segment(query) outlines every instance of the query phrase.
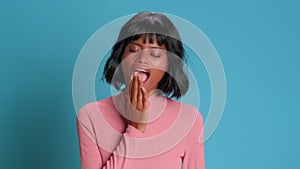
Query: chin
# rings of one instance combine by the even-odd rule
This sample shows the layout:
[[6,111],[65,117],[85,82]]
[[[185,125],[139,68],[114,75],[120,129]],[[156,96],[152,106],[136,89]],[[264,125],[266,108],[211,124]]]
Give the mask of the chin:
[[144,85],[143,85],[146,90],[148,93],[149,94],[155,90],[157,89],[157,85],[155,86],[150,85],[154,83],[148,82],[150,83],[144,83]]

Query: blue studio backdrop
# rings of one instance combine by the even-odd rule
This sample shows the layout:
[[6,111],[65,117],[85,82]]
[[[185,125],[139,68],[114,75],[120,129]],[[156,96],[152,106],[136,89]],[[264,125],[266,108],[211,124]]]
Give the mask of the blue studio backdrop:
[[[76,113],[74,109],[72,97],[72,82],[73,70],[78,56],[83,46],[93,33],[106,24],[118,18],[141,11],[152,11],[172,14],[185,19],[192,23],[205,33],[215,47],[223,64],[226,76],[227,86],[227,98],[223,116],[215,132],[205,143],[205,155],[206,169],[250,169],[254,168],[265,169],[299,168],[300,138],[299,132],[300,128],[299,121],[300,117],[299,102],[300,71],[297,67],[300,63],[299,41],[300,37],[300,3],[295,0],[260,0],[246,1],[238,0],[216,1],[178,0],[96,0],[86,1],[80,0],[66,1],[50,0],[34,1],[0,0],[0,73],[1,77],[0,90],[0,168],[15,169],[80,169],[79,148],[76,125]],[[200,110],[206,118],[210,103],[210,87],[208,75],[204,73],[197,81],[201,87],[201,97]],[[200,72],[205,72],[203,65],[194,65],[191,60],[191,66]],[[106,96],[98,94],[98,100]],[[99,93],[100,89],[96,86],[95,90]],[[101,85],[99,80],[94,83]],[[187,52],[192,53],[188,48]]]

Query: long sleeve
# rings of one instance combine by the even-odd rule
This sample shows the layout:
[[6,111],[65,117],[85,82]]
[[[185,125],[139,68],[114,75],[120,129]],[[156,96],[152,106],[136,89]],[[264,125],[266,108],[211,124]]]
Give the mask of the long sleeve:
[[[204,149],[203,134],[202,132],[203,128],[203,122],[201,114],[197,111],[197,117],[193,127],[190,133],[189,134],[188,139],[186,143],[186,147],[185,154],[183,160],[183,164],[182,169],[205,169]],[[200,138],[200,134],[202,133],[202,135]]]
[[82,169],[126,169],[131,168],[132,163],[134,159],[129,156],[134,156],[141,146],[138,139],[132,139],[135,138],[142,137],[144,134],[132,126],[128,125],[125,132],[123,133],[120,141],[108,160],[104,161],[98,146],[97,140],[94,134],[94,127],[92,122],[90,122],[91,118],[90,118],[88,113],[85,112],[89,111],[83,108],[80,112],[79,118],[77,120],[78,135],[80,148],[80,157]]
[[103,162],[97,146],[96,142],[89,138],[89,137],[85,132],[83,127],[79,120],[77,118],[77,128],[79,141],[80,149],[80,158],[82,169],[97,169],[101,168]]

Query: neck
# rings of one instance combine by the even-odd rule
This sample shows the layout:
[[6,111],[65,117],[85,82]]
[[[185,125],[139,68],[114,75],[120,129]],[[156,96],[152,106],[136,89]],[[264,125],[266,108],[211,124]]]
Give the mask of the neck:
[[[162,91],[158,89],[153,89],[155,90],[150,90],[152,91],[148,92],[149,96],[153,96],[152,95],[154,96],[159,95],[157,96],[162,96],[164,94],[163,91]],[[125,88],[121,91],[124,92],[127,96],[128,94],[128,88]]]

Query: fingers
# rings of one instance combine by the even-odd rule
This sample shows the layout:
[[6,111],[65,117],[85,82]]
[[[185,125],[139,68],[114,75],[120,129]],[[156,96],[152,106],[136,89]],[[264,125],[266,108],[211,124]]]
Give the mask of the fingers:
[[128,94],[130,102],[132,99],[131,98],[132,94],[132,90],[133,80],[134,77],[132,77],[129,83]]
[[128,103],[130,104],[126,104],[129,109],[128,112],[129,113],[128,117],[130,117],[129,122],[135,122],[138,124],[147,122],[148,114],[145,112],[147,112],[149,107],[149,103],[148,94],[146,90],[143,86],[143,82],[139,79],[139,76],[134,76],[131,81],[130,80],[128,91],[129,89],[129,94]]
[[149,101],[148,94],[145,88],[144,87],[140,88],[142,89],[143,99],[143,110],[146,111],[149,109]]
[[137,102],[138,88],[138,76],[134,76],[133,78],[133,82],[131,83],[133,83],[131,87],[131,97],[130,97],[132,105],[134,106],[132,107],[136,107],[137,106]]
[[137,110],[142,111],[143,111],[143,94],[142,89],[143,85],[141,80],[138,78],[138,88],[137,103]]
[[149,105],[148,94],[146,90],[143,86],[143,82],[139,79],[139,76],[134,76],[132,80],[129,85],[129,98],[133,108],[137,109],[136,110],[144,112],[145,111],[149,108]]

